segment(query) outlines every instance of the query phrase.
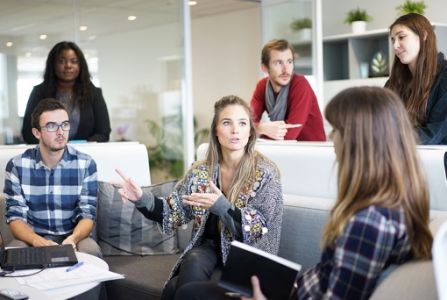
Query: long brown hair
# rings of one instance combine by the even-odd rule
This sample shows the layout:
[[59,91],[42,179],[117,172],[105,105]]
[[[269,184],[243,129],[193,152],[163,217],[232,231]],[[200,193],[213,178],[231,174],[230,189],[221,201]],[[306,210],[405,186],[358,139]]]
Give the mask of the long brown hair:
[[390,27],[390,33],[394,26],[399,25],[405,26],[413,32],[419,37],[420,47],[414,74],[411,73],[408,65],[402,64],[397,56],[395,56],[388,85],[387,86],[396,92],[403,100],[412,122],[413,126],[417,126],[424,125],[426,117],[427,104],[431,88],[439,71],[437,65],[437,54],[436,37],[431,24],[424,16],[414,13],[409,13],[398,18]]
[[209,144],[206,156],[206,164],[208,165],[211,172],[222,162],[222,152],[220,144],[216,135],[216,128],[220,117],[220,113],[227,107],[233,105],[237,105],[242,107],[246,111],[249,118],[250,126],[250,135],[246,146],[244,155],[241,160],[236,173],[230,186],[230,190],[227,196],[230,202],[234,203],[244,189],[254,182],[255,178],[257,156],[261,155],[255,151],[256,135],[255,129],[250,108],[245,101],[237,96],[231,95],[222,98],[215,103],[214,108],[214,114],[210,130],[210,137]]
[[418,158],[415,134],[401,100],[395,93],[388,89],[376,87],[357,87],[342,91],[332,99],[326,107],[325,114],[326,118],[340,136],[340,146],[337,150],[338,172],[338,190],[337,199],[329,220],[325,227],[323,235],[323,246],[333,246],[335,240],[342,232],[350,217],[358,211],[372,205],[391,208],[401,207],[405,213],[405,218],[413,253],[417,257],[423,258],[430,257],[432,238],[428,225],[429,219],[429,201],[428,190]]

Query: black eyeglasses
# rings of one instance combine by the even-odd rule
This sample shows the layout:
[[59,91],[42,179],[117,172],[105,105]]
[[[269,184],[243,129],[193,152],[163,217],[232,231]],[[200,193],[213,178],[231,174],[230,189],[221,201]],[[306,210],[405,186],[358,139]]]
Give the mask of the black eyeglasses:
[[70,129],[70,125],[69,121],[66,121],[59,124],[55,122],[49,122],[43,126],[40,127],[40,129],[44,128],[49,132],[55,132],[60,128],[64,131],[69,131]]

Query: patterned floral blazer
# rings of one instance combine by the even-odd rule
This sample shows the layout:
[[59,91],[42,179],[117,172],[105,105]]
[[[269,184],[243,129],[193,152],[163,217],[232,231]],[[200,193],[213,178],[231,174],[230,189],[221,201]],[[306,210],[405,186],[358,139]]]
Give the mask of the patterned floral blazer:
[[[233,205],[241,212],[241,234],[243,242],[273,254],[277,254],[279,246],[283,209],[283,195],[279,172],[275,164],[261,154],[257,153],[257,161],[255,182],[252,187],[240,195]],[[199,162],[192,167],[181,181],[177,184],[173,193],[165,199],[163,206],[163,231],[169,233],[176,228],[193,220],[192,239],[177,262],[172,271],[169,279],[175,275],[186,253],[200,243],[210,211],[203,208],[193,207],[182,203],[182,196],[194,193],[203,193],[209,189],[209,170],[205,162]],[[226,261],[231,243],[235,238],[231,231],[225,226],[220,226],[222,263]],[[211,177],[216,184],[219,172],[218,167]]]

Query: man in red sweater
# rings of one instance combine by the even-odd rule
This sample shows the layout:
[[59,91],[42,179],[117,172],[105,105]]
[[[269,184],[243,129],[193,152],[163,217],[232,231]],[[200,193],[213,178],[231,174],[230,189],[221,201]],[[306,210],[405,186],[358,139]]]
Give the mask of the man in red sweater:
[[[262,51],[261,61],[262,61],[261,67],[264,72],[268,73],[268,77],[262,79],[258,82],[251,101],[251,106],[256,128],[258,135],[277,140],[322,141],[326,140],[322,117],[315,94],[305,77],[294,73],[294,52],[293,47],[285,40],[282,39],[278,40],[272,40],[265,45]],[[265,110],[268,114],[271,122],[261,122],[261,116]]]

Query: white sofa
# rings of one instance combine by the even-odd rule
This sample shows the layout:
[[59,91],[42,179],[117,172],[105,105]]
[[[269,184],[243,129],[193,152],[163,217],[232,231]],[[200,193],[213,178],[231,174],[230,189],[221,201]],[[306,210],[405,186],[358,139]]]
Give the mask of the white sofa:
[[[112,142],[110,143],[70,143],[70,145],[81,151],[90,155],[95,160],[97,167],[98,180],[108,182],[119,181],[121,180],[115,171],[115,167],[123,170],[125,174],[132,177],[139,185],[146,186],[151,184],[150,171],[149,167],[147,150],[145,145],[137,142]],[[34,147],[36,145],[29,145],[22,144],[18,145],[4,145],[0,146],[0,190],[3,191],[5,170],[6,165],[9,160],[16,155],[23,153],[26,149]]]
[[[256,149],[274,161],[280,169],[285,199],[288,203],[293,203],[293,201],[308,200],[317,200],[323,203],[332,204],[336,196],[337,188],[335,154],[332,142],[308,142],[282,141],[270,141],[262,140],[256,144]],[[447,182],[444,167],[444,154],[447,150],[447,146],[418,146],[418,150],[428,181],[430,192],[430,206],[432,210],[447,211]],[[199,146],[197,153],[197,159],[204,159],[208,145],[206,143]]]
[[[115,171],[115,167],[123,170],[125,174],[132,177],[138,183],[142,186],[147,186],[151,184],[150,171],[146,146],[137,142],[120,142],[118,143],[76,143],[70,144],[79,150],[92,156],[97,165],[98,180],[106,182],[116,182],[121,180]],[[6,165],[11,158],[22,153],[29,148],[35,147],[35,145],[29,145],[22,144],[18,145],[0,145],[0,201],[4,202],[3,190]],[[8,228],[4,222],[4,212],[0,211],[1,232],[8,243],[11,238],[11,234]]]

